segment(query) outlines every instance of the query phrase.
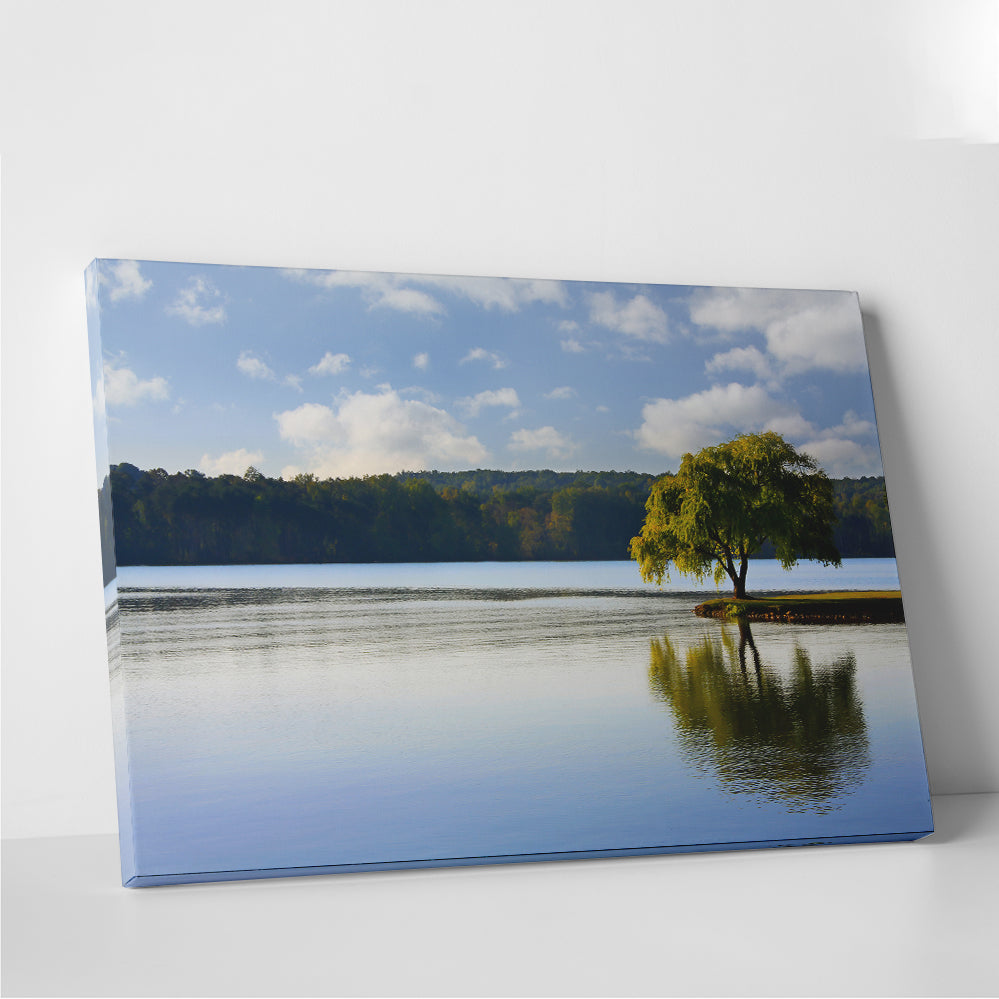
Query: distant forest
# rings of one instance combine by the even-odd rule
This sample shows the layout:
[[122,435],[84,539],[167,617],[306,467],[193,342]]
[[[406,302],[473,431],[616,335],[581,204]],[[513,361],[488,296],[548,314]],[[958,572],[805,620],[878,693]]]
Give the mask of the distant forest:
[[[170,475],[162,469],[144,471],[124,462],[111,468],[115,549],[118,565],[172,565],[549,560],[625,560],[630,539],[641,530],[649,489],[658,476],[631,472],[494,471],[424,472],[321,480],[307,473],[289,481],[267,478],[251,467],[245,474],[208,477],[195,470]],[[892,557],[894,550],[883,477],[833,480],[838,521],[834,537],[842,557]],[[100,507],[106,531],[111,512],[104,489]],[[765,545],[758,557],[772,555]]]

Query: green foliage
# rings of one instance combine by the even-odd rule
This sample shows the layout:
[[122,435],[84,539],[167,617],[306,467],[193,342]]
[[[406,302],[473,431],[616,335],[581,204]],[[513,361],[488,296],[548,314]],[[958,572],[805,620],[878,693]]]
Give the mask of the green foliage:
[[858,479],[844,479],[835,481],[834,488],[837,522],[834,533],[834,540],[840,551],[870,557],[895,557],[895,552],[884,478],[865,477]]
[[[112,468],[113,530],[119,564],[215,564],[403,561],[612,560],[627,558],[630,539],[641,530],[655,476],[645,473],[601,471],[559,473],[548,470],[517,472],[486,470],[414,473],[322,480],[306,472],[289,481],[268,478],[259,473],[208,477],[195,470],[169,475],[161,469],[145,471],[124,462]],[[855,537],[865,544],[876,537],[875,520],[888,524],[881,479],[838,482],[851,503],[858,493],[873,512],[860,505]],[[882,554],[842,546],[843,554]]]
[[111,471],[116,546],[119,564],[200,564],[603,559],[620,559],[626,555],[628,540],[641,525],[645,499],[655,477],[636,473],[472,472],[386,475],[322,480],[311,474],[300,474],[290,481],[270,479],[251,467],[242,476],[226,475],[210,478],[192,470],[171,476],[161,469],[144,471],[123,462]]
[[661,478],[654,485],[646,505],[647,514],[640,534],[632,539],[629,551],[638,563],[643,579],[660,584],[671,568],[701,581],[711,572],[716,585],[729,576],[737,597],[744,597],[748,560],[768,540],[776,557],[786,570],[794,566],[799,558],[813,559],[828,565],[841,563],[831,534],[835,520],[832,483],[811,457],[798,452],[777,433],[743,434],[728,442],[683,457],[678,474]]

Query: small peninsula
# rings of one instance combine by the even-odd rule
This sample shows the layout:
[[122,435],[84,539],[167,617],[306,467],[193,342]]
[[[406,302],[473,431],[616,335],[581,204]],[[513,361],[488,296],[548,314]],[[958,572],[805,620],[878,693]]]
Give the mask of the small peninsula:
[[759,621],[816,624],[852,624],[903,623],[904,619],[901,591],[849,591],[768,596],[757,598],[736,599],[727,597],[710,600],[695,606],[694,613],[699,616],[753,622]]

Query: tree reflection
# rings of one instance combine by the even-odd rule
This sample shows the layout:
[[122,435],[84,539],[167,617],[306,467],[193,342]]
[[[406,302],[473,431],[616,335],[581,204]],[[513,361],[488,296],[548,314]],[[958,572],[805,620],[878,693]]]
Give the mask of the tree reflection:
[[654,696],[672,711],[684,747],[699,762],[708,755],[722,781],[734,791],[756,793],[783,800],[795,810],[825,811],[837,807],[833,800],[857,785],[870,762],[864,712],[855,683],[856,661],[849,651],[827,665],[814,666],[807,651],[796,645],[790,672],[763,663],[748,623],[741,623],[737,639],[727,625],[682,650],[667,637],[651,640],[650,685]]

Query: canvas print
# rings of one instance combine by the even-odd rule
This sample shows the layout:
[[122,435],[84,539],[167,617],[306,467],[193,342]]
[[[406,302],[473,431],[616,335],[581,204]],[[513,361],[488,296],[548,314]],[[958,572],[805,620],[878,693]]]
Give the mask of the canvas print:
[[436,276],[97,260],[86,271],[123,880],[129,886],[317,873],[915,839],[933,828],[859,302],[854,293]]

